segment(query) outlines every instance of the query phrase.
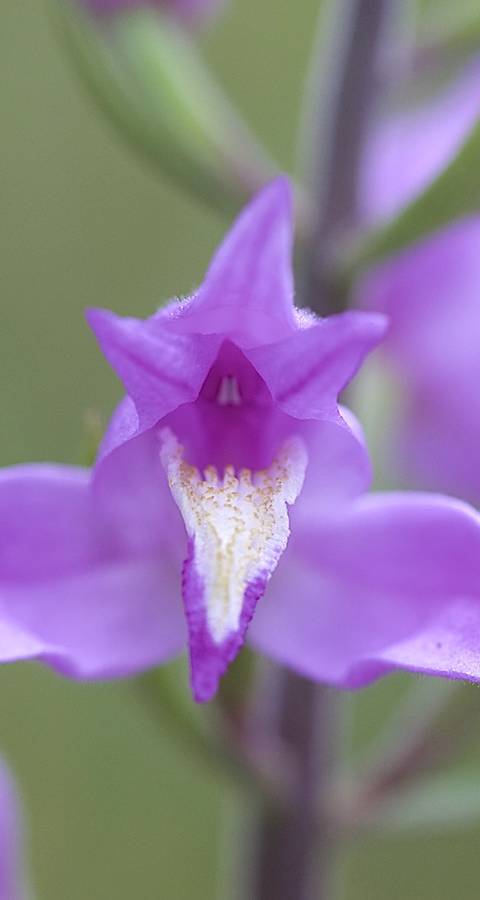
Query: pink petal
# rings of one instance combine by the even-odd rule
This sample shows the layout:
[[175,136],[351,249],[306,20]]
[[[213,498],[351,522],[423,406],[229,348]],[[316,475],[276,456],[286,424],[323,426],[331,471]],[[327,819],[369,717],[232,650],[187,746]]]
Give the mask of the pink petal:
[[377,493],[361,497],[334,519],[321,523],[308,535],[302,535],[305,556],[313,559],[326,572],[342,572],[342,578],[379,590],[391,590],[434,598],[480,592],[480,516],[473,508],[457,500],[439,495],[416,493]]
[[95,468],[93,474],[92,489],[97,512],[101,517],[104,530],[108,532],[111,555],[128,558],[135,557],[167,561],[179,574],[186,544],[182,524],[168,486],[160,459],[160,441],[154,429],[150,430],[127,441],[102,458]]
[[206,334],[221,333],[242,348],[278,341],[295,331],[297,324],[293,303],[292,245],[293,233],[290,186],[287,178],[277,178],[256,195],[240,215],[214,256],[203,283],[198,292],[180,311],[173,309],[177,314],[172,323],[177,331]]
[[451,160],[480,114],[480,74],[478,58],[463,68],[458,76],[426,101],[408,105],[390,115],[382,117],[370,131],[364,155],[360,188],[360,202],[367,217],[372,219],[391,216],[429,184]]
[[143,431],[155,424],[169,412],[182,404],[190,402],[196,398],[220,347],[221,338],[175,334],[162,327],[164,314],[157,315],[144,321],[132,318],[122,318],[106,310],[89,310],[88,320],[106,357],[121,379],[134,403],[139,420],[139,431]]
[[476,629],[470,627],[480,620],[480,519],[474,511],[457,501],[428,495],[374,495],[354,502],[349,513],[339,517],[302,541],[297,537],[278,570],[252,624],[249,635],[256,648],[313,679],[349,687],[362,686],[395,666],[455,677],[479,678],[480,640]]
[[52,576],[56,577],[73,572],[82,571],[98,557],[101,551],[96,540],[97,535],[93,523],[91,501],[88,490],[89,474],[87,469],[45,464],[17,466],[0,471],[0,582],[25,583]]
[[382,339],[387,323],[385,317],[376,313],[367,314],[353,311],[321,320],[277,344],[262,346],[246,351],[246,355],[267,384],[275,400],[286,413],[297,418],[338,418],[337,399],[339,394],[355,374],[366,355]]
[[[14,467],[1,473],[0,484],[0,656],[2,661],[24,658],[43,658],[59,670],[75,677],[106,677],[128,674],[169,658],[180,650],[185,641],[177,572],[162,543],[161,532],[150,538],[150,545],[135,530],[137,522],[130,516],[108,523],[109,509],[104,509],[91,490],[85,470],[58,466],[39,466]],[[126,508],[132,513],[136,485],[134,467],[131,473],[133,484],[123,484]],[[119,495],[112,491],[112,502],[120,502]],[[128,446],[130,457],[135,449],[132,441]],[[146,498],[140,494],[135,500],[141,504]]]
[[4,625],[0,631],[0,661],[25,658],[39,658],[48,663],[59,672],[79,679],[123,677],[171,659],[181,651],[185,644],[185,633],[177,580],[171,570],[151,562],[120,562],[100,566],[82,574],[25,587],[0,586],[0,614]]
[[480,254],[480,218],[476,216],[450,225],[434,236],[421,242],[365,276],[358,287],[358,302],[363,307],[381,310],[389,315],[390,325],[383,356],[403,394],[403,401],[394,412],[393,426],[388,432],[388,448],[391,466],[404,480],[423,488],[446,491],[480,503],[480,468],[478,464],[478,448],[480,441],[480,394],[477,388],[480,378],[480,306],[479,302]]

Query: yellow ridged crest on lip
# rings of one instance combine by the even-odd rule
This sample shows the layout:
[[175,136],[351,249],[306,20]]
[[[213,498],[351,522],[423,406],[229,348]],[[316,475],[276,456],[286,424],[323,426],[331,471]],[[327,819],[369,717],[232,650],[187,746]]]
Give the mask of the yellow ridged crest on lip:
[[188,535],[194,540],[196,568],[204,587],[204,599],[208,628],[215,643],[219,644],[231,633],[238,630],[244,595],[248,585],[260,578],[267,580],[274,570],[287,544],[290,533],[287,506],[294,503],[302,488],[307,461],[306,448],[298,437],[287,439],[268,468],[256,472],[244,467],[237,474],[232,466],[226,466],[222,478],[214,466],[209,466],[202,472],[184,460],[184,449],[170,429],[166,428],[161,431],[161,459],[166,471],[171,492],[182,514]]

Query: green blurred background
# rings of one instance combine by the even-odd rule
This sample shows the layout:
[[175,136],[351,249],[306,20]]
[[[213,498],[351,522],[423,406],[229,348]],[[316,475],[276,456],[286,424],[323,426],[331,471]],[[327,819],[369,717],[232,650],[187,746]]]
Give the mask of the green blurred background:
[[[15,3],[4,2],[0,10],[0,53],[3,75],[0,99],[2,230],[0,246],[2,309],[0,332],[1,464],[37,459],[82,462],[87,448],[84,422],[87,411],[94,410],[107,417],[121,391],[84,323],[83,309],[91,303],[142,316],[171,295],[188,292],[198,281],[227,222],[139,163],[95,112],[56,42],[45,4],[37,0]],[[81,685],[65,681],[36,665],[4,667],[0,675],[0,747],[16,771],[25,801],[32,877],[39,900],[189,900],[193,897],[228,899],[229,867],[227,841],[236,812],[249,813],[241,796],[227,781],[196,763],[161,724],[151,721],[131,684]],[[300,98],[317,12],[317,0],[234,0],[216,28],[204,39],[205,51],[225,85],[282,166],[292,169]],[[342,878],[347,900],[430,900],[475,900],[478,896],[480,828],[419,837],[370,839],[349,849]],[[409,679],[394,676],[354,699],[358,741],[371,737]],[[474,770],[480,749],[477,741],[468,763]]]

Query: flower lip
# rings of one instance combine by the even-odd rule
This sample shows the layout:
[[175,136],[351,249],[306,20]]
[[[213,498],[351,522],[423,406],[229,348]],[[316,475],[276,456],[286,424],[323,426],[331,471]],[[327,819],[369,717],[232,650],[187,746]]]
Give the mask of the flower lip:
[[161,457],[173,497],[181,513],[189,539],[189,554],[184,569],[183,594],[189,630],[193,689],[198,700],[208,699],[216,689],[218,679],[243,642],[246,630],[257,601],[261,596],[287,545],[290,531],[287,507],[295,502],[302,489],[307,461],[306,447],[301,439],[291,439],[280,448],[270,466],[260,472],[244,468],[238,473],[229,465],[222,474],[213,466],[208,466],[203,473],[185,461],[183,448],[168,427],[160,431]]
[[265,382],[241,350],[231,340],[224,340],[195,400],[179,408],[165,417],[156,429],[160,442],[160,454],[172,496],[181,514],[188,538],[189,552],[183,569],[183,597],[189,632],[192,686],[197,701],[208,700],[215,693],[219,679],[242,645],[250,619],[287,545],[290,531],[287,507],[294,504],[302,488],[307,464],[307,448],[303,438],[308,432],[308,424],[287,415],[276,404]]

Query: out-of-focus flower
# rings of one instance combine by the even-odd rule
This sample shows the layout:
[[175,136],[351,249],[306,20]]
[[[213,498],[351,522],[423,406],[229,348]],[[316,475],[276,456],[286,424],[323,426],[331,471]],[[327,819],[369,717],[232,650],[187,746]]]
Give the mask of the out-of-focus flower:
[[390,427],[388,453],[391,468],[410,483],[418,486],[449,491],[480,504],[480,468],[478,462],[478,449],[480,445],[480,308],[480,218],[474,218],[457,222],[385,264],[364,278],[358,291],[359,305],[388,312],[391,325],[383,350],[383,359],[398,385],[400,400]]
[[157,8],[171,15],[182,24],[189,26],[196,26],[207,20],[223,6],[224,0],[78,0],[96,13],[105,14],[110,14],[122,11],[147,7]]
[[426,97],[388,110],[373,126],[365,146],[360,181],[360,206],[367,220],[371,222],[393,215],[431,182],[451,160],[480,114],[480,61],[475,59],[463,68],[454,79]]
[[253,645],[311,677],[347,685],[363,684],[395,665],[473,677],[480,675],[477,628],[464,631],[465,621],[480,619],[480,520],[471,509],[451,499],[416,495],[384,495],[362,498],[370,477],[369,460],[356,424],[338,412],[336,397],[385,329],[382,316],[353,311],[324,321],[295,310],[292,301],[290,200],[288,186],[280,179],[263,191],[241,216],[215,256],[202,286],[190,300],[174,303],[147,320],[121,319],[106,311],[91,311],[90,322],[106,355],[129,392],[113,418],[92,477],[84,470],[58,466],[22,466],[5,471],[0,482],[0,588],[1,656],[4,660],[37,655],[64,673],[83,678],[124,675],[168,659],[189,642],[193,689],[197,700],[208,700],[248,633]]
[[25,883],[22,871],[22,863],[20,858],[21,842],[19,805],[15,787],[10,774],[4,762],[0,759],[0,900],[26,900]]
[[[411,485],[451,491],[475,502],[480,502],[480,478],[477,457],[480,435],[480,406],[477,389],[480,372],[480,218],[455,223],[385,263],[363,279],[358,289],[358,300],[361,307],[381,310],[389,315],[391,327],[382,348],[383,358],[398,384],[398,404],[391,425],[387,452],[392,470]],[[450,160],[480,113],[480,64],[474,59],[450,85],[434,98],[380,120],[372,132],[364,160],[362,187],[362,205],[367,217],[374,220],[394,213],[432,180]]]

